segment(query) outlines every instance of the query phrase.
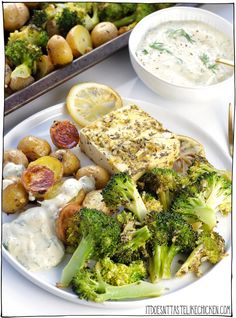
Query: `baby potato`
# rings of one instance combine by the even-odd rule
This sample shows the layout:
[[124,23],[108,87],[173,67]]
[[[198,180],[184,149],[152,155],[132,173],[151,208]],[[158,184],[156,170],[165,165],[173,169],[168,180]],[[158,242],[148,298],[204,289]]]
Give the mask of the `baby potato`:
[[30,9],[34,9],[38,8],[40,3],[38,2],[24,2],[25,5]]
[[86,194],[84,201],[83,199],[82,207],[93,208],[95,207],[96,209],[101,211],[108,215],[111,213],[109,209],[104,202],[102,194],[101,195],[102,190],[95,190]]
[[4,87],[7,88],[9,84],[11,79],[11,75],[12,71],[9,65],[6,63],[5,66],[5,74]]
[[4,212],[9,213],[13,213],[21,211],[28,203],[28,195],[24,187],[21,182],[14,182],[6,187],[3,191],[2,194],[2,207]]
[[78,57],[92,50],[92,42],[91,37],[89,32],[84,26],[80,25],[76,25],[69,31],[66,37],[66,41],[67,41],[72,51],[74,57]]
[[29,164],[29,168],[35,166],[42,166],[46,167],[52,171],[53,171],[54,175],[54,179],[55,183],[61,180],[63,175],[63,166],[61,162],[57,159],[53,157],[49,156],[43,156],[34,161],[33,161]]
[[48,74],[52,71],[53,71],[54,67],[54,66],[49,56],[47,55],[42,55],[37,62],[37,77],[40,78],[41,78]]
[[23,3],[4,3],[3,6],[4,26],[5,31],[14,31],[18,29],[24,25],[26,23],[30,16],[29,10],[25,4]]
[[38,165],[33,165],[35,166],[28,167],[22,174],[21,180],[23,185],[26,190],[36,196],[45,194],[47,190],[51,187],[52,187],[55,182],[54,172],[50,169],[44,166]]
[[62,36],[58,35],[53,35],[49,40],[47,44],[47,48],[48,54],[51,60],[54,65],[64,65],[69,63],[73,61],[73,56],[72,51],[69,45],[65,39]]
[[80,161],[72,151],[68,149],[60,149],[53,152],[49,155],[51,156],[58,159],[62,164],[63,166],[63,175],[65,176],[69,176],[74,174],[80,167]]
[[50,128],[50,135],[53,143],[56,147],[64,149],[69,149],[73,148],[78,144],[80,139],[79,137],[79,133],[75,125],[69,121],[67,120],[63,120],[65,121],[54,121],[52,126]]
[[9,85],[10,89],[13,91],[18,91],[28,86],[34,82],[35,80],[33,76],[23,77],[18,77],[14,76],[13,78],[12,76]]
[[11,162],[18,165],[24,165],[24,167],[27,167],[28,165],[28,160],[26,156],[21,150],[15,149],[9,149],[11,150],[6,150],[4,153],[4,164]]
[[94,177],[95,181],[95,185],[96,189],[100,189],[104,188],[108,181],[109,181],[110,177],[109,173],[103,168],[99,166],[93,165],[89,166],[86,166],[79,169],[76,174],[76,179],[79,179],[84,176],[90,176]]
[[116,27],[113,23],[109,22],[101,22],[95,26],[91,33],[92,42],[94,47],[97,47],[109,41],[118,36],[118,31]]
[[37,137],[31,136],[27,136],[20,140],[20,141],[17,147],[20,150],[25,154],[29,161],[33,161],[41,157],[49,155],[50,151],[51,153],[51,148],[49,144],[46,140]]
[[56,221],[56,232],[57,236],[62,242],[66,243],[66,233],[67,229],[70,224],[71,219],[81,208],[81,206],[77,203],[69,203],[61,210]]

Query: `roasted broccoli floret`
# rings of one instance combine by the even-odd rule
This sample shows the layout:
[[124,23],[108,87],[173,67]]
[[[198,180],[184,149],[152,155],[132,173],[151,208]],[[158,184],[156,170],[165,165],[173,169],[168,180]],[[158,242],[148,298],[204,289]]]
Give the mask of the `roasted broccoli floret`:
[[130,27],[134,27],[139,21],[149,14],[150,14],[156,10],[155,6],[152,4],[138,3],[135,10],[131,15],[127,16],[112,22],[119,28],[120,27],[131,25],[130,26]]
[[151,236],[151,234],[147,226],[142,227],[133,231],[127,236],[127,234],[125,235],[121,235],[121,242],[117,246],[116,251],[113,256],[112,259],[116,262],[127,264],[129,264],[134,261],[144,257],[145,253],[145,247],[146,243],[149,239]]
[[182,183],[182,179],[173,169],[163,168],[155,168],[150,171],[146,172],[138,181],[140,188],[154,195],[157,195],[162,206],[163,206],[163,210],[167,211],[168,210],[177,191],[181,189],[183,185]]
[[33,13],[30,21],[31,23],[32,24],[39,28],[40,28],[44,29],[46,25],[48,18],[48,17],[47,13],[43,10],[33,10]]
[[190,186],[184,191],[175,200],[173,204],[172,209],[174,212],[183,214],[189,221],[191,223],[195,221],[200,221],[207,225],[209,229],[213,229],[216,225],[216,212],[220,211],[224,214],[228,214],[231,209],[231,183],[223,177],[214,172],[209,173],[205,173],[197,182]]
[[197,246],[191,253],[187,259],[181,267],[176,274],[176,276],[180,277],[189,272],[191,272],[200,277],[202,274],[200,267],[203,262],[208,261],[213,264],[218,263],[225,255],[225,243],[223,238],[217,232],[204,230],[199,236],[197,242]]
[[119,286],[134,283],[143,279],[147,277],[147,271],[144,262],[140,260],[132,262],[128,266],[124,264],[120,263],[114,263],[110,258],[106,257],[96,263],[95,268],[100,271],[101,275],[105,282],[115,286]]
[[78,15],[75,11],[73,11],[68,8],[64,8],[61,12],[56,15],[55,19],[59,32],[62,36],[66,36],[67,34],[71,29],[73,27],[78,24],[79,24],[79,20]]
[[159,285],[154,284],[144,281],[139,281],[135,283],[119,286],[113,286],[105,282],[99,270],[97,269],[83,269],[78,271],[74,277],[72,283],[72,287],[74,291],[80,298],[97,302],[104,302],[107,300],[137,299],[143,298],[154,297],[158,297],[163,293],[163,289],[159,287]]
[[197,181],[203,174],[208,173],[214,172],[224,177],[226,180],[231,181],[231,174],[229,171],[216,169],[213,165],[211,165],[205,157],[198,156],[193,162],[192,164],[187,171],[190,182],[193,183]]
[[113,255],[115,252],[120,239],[120,228],[118,224],[115,219],[110,216],[105,215],[103,212],[93,209],[84,208],[80,210],[80,223],[79,225],[82,236],[81,240],[77,248],[73,254],[70,260],[66,266],[63,270],[60,284],[58,285],[61,287],[65,287],[69,285],[73,277],[77,271],[81,269],[90,258],[98,258]]
[[27,41],[21,40],[17,40],[13,42],[9,42],[6,46],[5,51],[6,56],[16,68],[14,70],[11,74],[12,77],[18,75],[18,77],[29,77],[31,74],[36,72],[36,63],[39,58],[42,54],[42,53],[41,49],[37,46],[33,44],[28,43]]
[[124,173],[118,173],[113,176],[109,181],[106,186],[102,191],[102,194],[104,201],[108,207],[112,209],[117,210],[122,207],[126,208],[132,212],[137,216],[138,220],[142,221],[145,217],[147,213],[147,210],[143,201],[136,187],[135,183],[128,174]]
[[[72,15],[76,14],[77,18],[77,23],[73,25],[79,24],[82,24],[86,29],[91,30],[95,27],[95,25],[99,23],[98,10],[98,4],[96,3],[79,3],[75,2],[73,3],[66,3],[64,4],[65,8],[63,10],[67,9]],[[63,22],[62,20],[61,23]]]
[[27,43],[41,47],[41,48],[46,47],[48,40],[48,36],[47,32],[39,28],[34,25],[30,24],[21,28],[19,31],[17,30],[11,33],[8,39],[8,44],[11,44],[17,41],[26,41]]
[[141,195],[143,201],[148,211],[149,212],[154,211],[159,212],[163,210],[163,207],[161,203],[153,194],[143,191]]
[[188,253],[194,249],[196,244],[196,233],[191,226],[183,219],[181,215],[169,212],[163,212],[156,214],[156,219],[153,223],[149,225],[152,235],[150,242],[150,246],[151,254],[149,261],[149,270],[150,278],[151,282],[155,282],[161,279],[167,279],[171,278],[171,267],[174,257],[179,253]]
[[137,5],[134,3],[113,3],[109,2],[111,3],[100,3],[98,7],[99,16],[101,21],[107,21],[112,22],[118,19],[120,19],[125,17],[128,15],[132,14],[135,10]]

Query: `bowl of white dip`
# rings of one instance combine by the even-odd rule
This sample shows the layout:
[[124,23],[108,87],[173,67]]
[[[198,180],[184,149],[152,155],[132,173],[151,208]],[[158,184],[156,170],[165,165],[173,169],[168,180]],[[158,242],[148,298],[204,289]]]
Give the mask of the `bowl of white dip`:
[[222,64],[216,63],[216,58],[222,58],[232,60],[234,59],[233,39],[233,29],[231,24],[222,18],[208,11],[199,8],[183,7],[173,7],[158,11],[146,17],[138,23],[131,33],[129,41],[129,50],[132,65],[137,74],[144,83],[151,89],[159,95],[172,99],[183,101],[207,101],[216,99],[233,82],[234,68]]

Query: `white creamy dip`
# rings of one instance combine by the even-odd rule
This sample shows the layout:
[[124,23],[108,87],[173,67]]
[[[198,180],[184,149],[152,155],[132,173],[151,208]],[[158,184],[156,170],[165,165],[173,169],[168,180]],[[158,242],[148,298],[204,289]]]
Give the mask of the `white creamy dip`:
[[78,180],[72,178],[65,180],[60,189],[60,194],[53,199],[47,200],[41,202],[41,207],[37,207],[31,208],[22,213],[14,220],[12,222],[3,224],[3,244],[12,256],[30,271],[36,271],[49,269],[59,264],[64,256],[64,246],[56,236],[55,223],[55,219],[57,216],[60,209],[77,195],[82,188],[86,193],[95,189],[95,181],[93,177],[85,176]]
[[146,69],[161,79],[173,84],[189,87],[193,87],[206,86],[221,82],[229,77],[233,74],[233,69],[224,65],[214,63],[217,58],[223,58],[233,60],[233,41],[223,33],[205,23],[198,21],[170,21],[161,24],[154,28],[149,30],[139,44],[136,53],[137,58]]
[[12,163],[14,162],[9,162],[4,166],[3,171],[3,178],[6,179],[10,177],[21,177],[22,174],[25,169],[24,165],[18,164]]
[[85,176],[78,180],[70,178],[70,179],[65,180],[59,190],[60,194],[55,197],[51,199],[40,202],[42,207],[44,207],[49,211],[53,213],[56,213],[55,215],[56,217],[57,211],[74,198],[79,192],[82,188],[85,192],[89,192],[95,189],[95,181],[93,177],[89,177]]
[[45,270],[57,265],[62,259],[64,255],[64,246],[56,236],[55,231],[55,223],[53,218],[49,217],[46,209],[39,207],[34,207],[22,213],[12,222],[3,224],[3,244],[12,256],[30,271],[34,271]]

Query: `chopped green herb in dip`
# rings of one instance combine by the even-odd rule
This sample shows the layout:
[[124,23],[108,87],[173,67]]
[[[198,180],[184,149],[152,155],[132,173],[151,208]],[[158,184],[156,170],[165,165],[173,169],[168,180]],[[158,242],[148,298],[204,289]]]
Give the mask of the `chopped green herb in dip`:
[[197,21],[172,21],[163,23],[148,31],[140,42],[137,49],[136,54],[138,58],[144,67],[155,75],[164,80],[171,83],[188,87],[208,86],[222,81],[229,77],[233,74],[233,69],[221,64],[216,64],[215,60],[220,57],[226,59],[233,60],[233,41],[220,31],[203,22]]

